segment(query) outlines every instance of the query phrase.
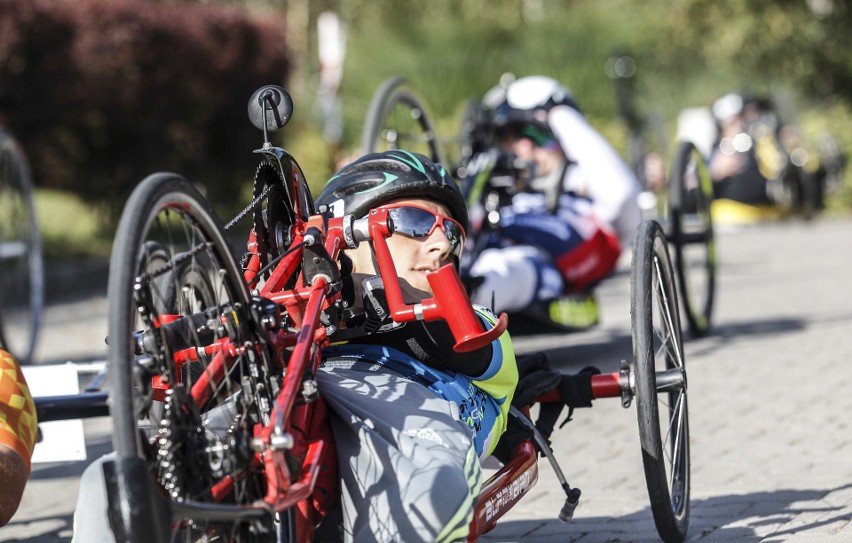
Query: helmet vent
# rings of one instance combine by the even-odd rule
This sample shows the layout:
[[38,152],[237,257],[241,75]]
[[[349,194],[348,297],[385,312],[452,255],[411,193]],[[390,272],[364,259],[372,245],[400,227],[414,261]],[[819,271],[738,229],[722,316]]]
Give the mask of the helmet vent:
[[367,191],[373,188],[382,181],[379,179],[370,179],[372,180],[360,181],[356,181],[343,186],[334,193],[341,197],[350,195]]
[[392,171],[409,172],[412,168],[403,162],[396,160],[374,160],[372,161],[367,161],[359,164],[355,164],[348,168],[348,172],[369,171]]

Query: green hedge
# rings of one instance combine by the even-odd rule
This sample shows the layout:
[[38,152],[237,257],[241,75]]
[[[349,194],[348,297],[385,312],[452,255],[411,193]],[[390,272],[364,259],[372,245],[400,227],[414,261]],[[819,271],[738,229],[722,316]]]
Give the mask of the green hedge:
[[259,133],[247,122],[246,107],[253,90],[266,83],[283,84],[291,68],[282,16],[271,11],[262,17],[234,8],[211,5],[166,5],[140,1],[82,0],[71,2],[48,0],[0,0],[0,114],[28,152],[37,186],[73,191],[102,210],[105,224],[113,222],[132,188],[148,173],[163,170],[178,171],[203,186],[213,201],[227,201],[234,191],[249,183],[256,159],[250,151],[261,143]]

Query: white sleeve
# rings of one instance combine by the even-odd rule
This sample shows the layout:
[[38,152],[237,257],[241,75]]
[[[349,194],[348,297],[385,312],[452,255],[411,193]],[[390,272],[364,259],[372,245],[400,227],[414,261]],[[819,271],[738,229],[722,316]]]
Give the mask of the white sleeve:
[[568,173],[569,177],[579,180],[583,180],[584,186],[578,187],[568,179],[568,187],[583,193],[592,199],[595,212],[598,217],[615,228],[624,248],[630,245],[636,229],[641,221],[641,210],[638,205],[637,197],[641,190],[639,181],[617,152],[600,133],[596,131],[578,111],[568,106],[556,106],[549,111],[548,121],[568,159],[577,164],[572,169],[579,171]]

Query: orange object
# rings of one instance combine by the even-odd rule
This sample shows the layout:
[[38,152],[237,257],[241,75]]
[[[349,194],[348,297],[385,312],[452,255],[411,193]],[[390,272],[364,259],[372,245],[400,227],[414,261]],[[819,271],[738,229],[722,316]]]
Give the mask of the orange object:
[[37,416],[35,406],[24,376],[17,361],[6,351],[0,350],[0,445],[6,445],[15,450],[26,461],[28,472],[37,433]]

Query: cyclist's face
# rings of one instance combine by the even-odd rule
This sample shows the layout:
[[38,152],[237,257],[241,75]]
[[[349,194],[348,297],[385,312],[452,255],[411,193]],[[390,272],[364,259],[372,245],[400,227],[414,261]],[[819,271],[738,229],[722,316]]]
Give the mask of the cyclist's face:
[[[413,287],[429,294],[433,294],[427,278],[429,274],[452,261],[452,246],[442,228],[435,228],[426,238],[415,238],[400,234],[391,235],[387,240],[389,250],[393,258],[398,276]],[[353,261],[353,271],[371,274],[375,273],[369,245],[363,242],[356,250],[347,252]],[[386,202],[384,205],[393,206],[408,204],[415,205],[445,216],[450,216],[449,210],[443,205],[432,200],[419,198],[405,198]]]
[[536,175],[540,176],[548,174],[561,164],[562,160],[562,154],[561,150],[558,146],[558,142],[554,141],[550,144],[542,146],[538,145],[531,139],[527,137],[521,137],[519,138],[508,138],[504,140],[503,145],[504,149],[513,153],[519,158],[526,161],[534,162],[536,165]]

